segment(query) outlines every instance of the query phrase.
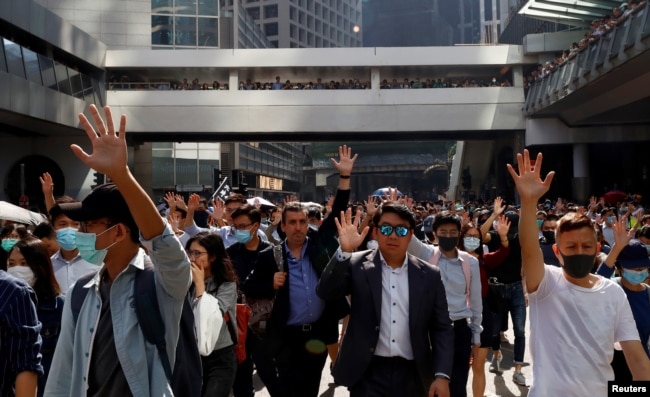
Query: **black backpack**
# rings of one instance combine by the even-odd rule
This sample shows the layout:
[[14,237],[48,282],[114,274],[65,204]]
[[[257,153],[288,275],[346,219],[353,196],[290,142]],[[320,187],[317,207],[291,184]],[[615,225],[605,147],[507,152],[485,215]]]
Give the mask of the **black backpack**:
[[[145,270],[138,269],[135,276],[134,294],[135,308],[139,325],[146,340],[157,348],[164,370],[175,396],[200,396],[202,389],[202,366],[194,326],[194,317],[188,295],[184,302],[180,322],[179,338],[176,348],[176,358],[175,365],[172,372],[166,348],[164,323],[161,315],[155,288],[153,264],[148,256],[145,256]],[[71,306],[74,322],[76,324],[81,308],[86,296],[88,289],[82,287],[94,277],[96,273],[90,273],[77,280],[70,294],[69,302]]]

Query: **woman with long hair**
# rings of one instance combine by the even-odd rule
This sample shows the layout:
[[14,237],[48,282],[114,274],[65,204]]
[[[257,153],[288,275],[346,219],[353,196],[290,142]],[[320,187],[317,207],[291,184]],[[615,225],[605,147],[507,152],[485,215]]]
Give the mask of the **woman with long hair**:
[[237,334],[236,321],[237,277],[222,240],[220,236],[212,233],[199,233],[187,242],[186,248],[191,264],[194,294],[193,306],[199,347],[199,351],[202,357],[203,371],[203,388],[202,395],[206,397],[228,397],[232,388],[236,373],[237,365],[234,348],[234,342],[230,330]]
[[[503,242],[497,251],[490,253],[484,253],[480,228],[470,222],[461,227],[459,242],[459,249],[466,251],[477,259],[479,263],[482,289],[482,301],[483,305],[481,342],[478,355],[471,363],[473,373],[472,390],[474,396],[483,396],[486,387],[485,362],[492,343],[493,323],[493,313],[496,309],[490,306],[492,300],[488,298],[489,285],[488,280],[489,272],[499,266],[504,260],[510,251],[507,240],[507,234],[511,223],[501,214],[497,231]],[[495,351],[493,355],[498,369],[502,357],[500,351]]]
[[29,284],[35,292],[38,300],[36,307],[38,318],[42,325],[40,333],[42,340],[41,350],[44,375],[38,379],[38,395],[42,397],[61,327],[61,321],[64,299],[54,275],[51,261],[46,246],[41,240],[31,237],[26,237],[18,241],[9,252],[7,263],[7,272]]

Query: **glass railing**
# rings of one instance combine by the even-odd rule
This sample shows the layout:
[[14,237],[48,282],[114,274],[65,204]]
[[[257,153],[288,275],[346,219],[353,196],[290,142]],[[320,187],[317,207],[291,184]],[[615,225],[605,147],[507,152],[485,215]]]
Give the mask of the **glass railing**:
[[643,6],[638,8],[612,30],[581,50],[577,54],[561,64],[553,71],[531,85],[528,90],[523,110],[526,114],[531,115],[545,107],[569,95],[604,73],[647,50],[647,44],[643,44],[650,34],[650,2],[646,2]]

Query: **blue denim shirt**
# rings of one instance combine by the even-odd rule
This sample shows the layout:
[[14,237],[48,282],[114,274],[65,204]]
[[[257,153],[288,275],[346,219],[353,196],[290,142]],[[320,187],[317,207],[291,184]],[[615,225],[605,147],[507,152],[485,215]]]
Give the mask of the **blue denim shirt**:
[[[153,396],[157,397],[174,396],[167,380],[156,347],[146,342],[138,324],[133,298],[135,274],[136,269],[144,269],[144,251],[140,250],[125,269],[116,277],[112,284],[110,294],[115,343],[119,360],[133,396]],[[101,305],[99,286],[105,266],[98,273],[84,288],[93,288],[87,294],[75,326],[69,304],[64,307],[61,331],[45,391],[45,396],[83,396],[87,394],[89,368],[96,326],[99,320]],[[148,252],[154,265],[156,290],[162,317],[165,327],[165,338],[172,369],[175,361],[175,349],[179,334],[179,325],[182,306],[191,282],[190,262],[183,248],[170,226],[167,224],[162,234],[146,241],[141,238],[141,242]]]
[[285,240],[284,245],[287,259],[289,283],[290,305],[290,310],[287,325],[295,325],[310,324],[314,323],[319,319],[323,312],[325,304],[323,300],[316,295],[316,287],[319,280],[319,276],[313,268],[309,255],[306,255],[307,244],[306,240],[303,245],[300,259],[294,258]]

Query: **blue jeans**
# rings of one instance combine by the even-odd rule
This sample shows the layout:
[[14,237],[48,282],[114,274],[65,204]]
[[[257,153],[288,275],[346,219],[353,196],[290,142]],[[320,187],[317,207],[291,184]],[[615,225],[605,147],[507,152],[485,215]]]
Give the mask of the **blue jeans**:
[[493,343],[492,347],[495,351],[500,349],[500,338],[499,334],[503,318],[506,317],[509,311],[512,321],[515,338],[514,345],[514,364],[523,364],[525,348],[526,305],[521,280],[513,283],[503,285],[498,287],[498,291],[500,292],[505,304],[503,310],[495,314],[493,332]]

